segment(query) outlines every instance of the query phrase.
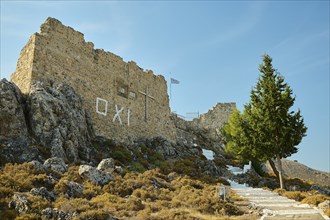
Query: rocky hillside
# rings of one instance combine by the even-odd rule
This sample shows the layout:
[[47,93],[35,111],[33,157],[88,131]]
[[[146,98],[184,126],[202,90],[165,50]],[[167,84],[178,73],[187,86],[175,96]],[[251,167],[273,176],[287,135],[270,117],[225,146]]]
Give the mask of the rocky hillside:
[[[297,178],[305,181],[322,185],[329,187],[330,187],[330,173],[328,172],[324,172],[310,168],[305,165],[298,162],[286,159],[283,159],[282,162],[284,176],[288,178]],[[273,173],[270,166],[267,161],[264,167],[265,172],[273,174]]]
[[39,82],[33,84],[31,92],[27,95],[23,95],[15,84],[2,79],[0,85],[0,219],[132,219],[195,219],[210,219],[228,215],[240,215],[245,213],[230,202],[223,202],[216,196],[215,188],[221,184],[229,184],[221,177],[227,174],[225,152],[217,150],[213,160],[207,160],[202,152],[202,148],[215,149],[218,145],[210,139],[208,131],[195,124],[185,122],[173,115],[172,120],[176,123],[178,138],[177,144],[160,137],[150,138],[140,138],[123,142],[119,142],[95,135],[89,115],[82,107],[82,98],[68,85],[61,83],[53,83],[47,86]]
[[[223,150],[221,140],[215,138],[209,130],[194,121],[188,122],[171,115],[177,130],[177,142],[173,143],[161,137],[143,138],[120,142],[95,135],[89,113],[82,108],[82,98],[69,86],[63,83],[53,83],[47,86],[39,82],[32,85],[31,93],[23,95],[15,84],[2,79],[0,85],[0,219],[7,219],[145,219],[216,219],[229,215],[242,215],[245,211],[233,204],[234,199],[225,202],[220,200],[215,193],[216,187],[229,183],[222,177],[231,175],[226,166],[234,161]],[[265,179],[259,177],[243,177],[245,182],[253,180],[259,186],[276,186],[274,179]],[[203,154],[203,148],[214,151],[214,160],[208,160]]]

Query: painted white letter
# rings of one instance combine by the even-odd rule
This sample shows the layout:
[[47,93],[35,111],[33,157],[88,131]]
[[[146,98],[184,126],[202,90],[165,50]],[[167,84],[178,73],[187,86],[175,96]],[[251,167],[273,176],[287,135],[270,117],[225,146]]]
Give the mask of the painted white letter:
[[[97,113],[105,116],[107,115],[108,101],[100,98],[98,96],[96,99],[96,111]],[[104,106],[104,110],[102,111],[99,110],[99,102],[103,102],[105,103]]]
[[117,117],[119,121],[122,126],[122,122],[120,117],[120,113],[123,111],[124,107],[120,107],[122,108],[118,110],[118,106],[116,105],[115,104],[116,112],[116,113],[113,118],[113,121],[114,123]]
[[127,114],[127,123],[129,127],[130,125],[130,109],[128,109]]

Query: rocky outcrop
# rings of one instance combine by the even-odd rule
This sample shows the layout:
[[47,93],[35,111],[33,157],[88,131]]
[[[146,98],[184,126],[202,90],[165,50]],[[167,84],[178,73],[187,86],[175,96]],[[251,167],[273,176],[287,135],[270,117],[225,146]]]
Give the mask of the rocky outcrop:
[[24,97],[17,86],[3,78],[0,82],[0,147],[1,163],[12,162],[22,162],[34,160],[42,161],[49,157],[57,157],[72,163],[82,160],[89,160],[90,156],[90,144],[93,133],[92,122],[87,112],[83,109],[81,97],[69,86],[61,83],[56,83],[46,86],[39,82],[37,82],[31,86],[31,92]]
[[23,140],[26,139],[28,132],[27,125],[25,120],[24,111],[24,100],[18,87],[14,84],[9,82],[5,79],[0,80],[0,139],[19,139]]
[[28,132],[28,126],[25,115],[26,111],[25,107],[25,100],[20,91],[18,87],[14,84],[9,82],[5,79],[0,80],[0,165],[9,162],[20,162],[29,161],[34,159],[38,159],[40,154],[37,148],[33,145],[31,143]]
[[94,167],[87,165],[80,165],[79,170],[79,175],[99,185],[104,185],[108,183],[114,179],[112,175],[110,173],[104,172],[99,170]]
[[89,149],[87,146],[90,141],[92,134],[92,130],[91,123],[87,114],[82,106],[82,101],[80,97],[72,88],[67,85],[59,83],[55,83],[51,86],[45,86],[41,83],[37,83],[32,86],[31,91],[27,100],[28,116],[29,123],[31,126],[31,131],[36,140],[45,147],[49,148],[52,156],[61,158],[76,162],[81,158],[88,159],[89,157]]
[[164,159],[178,159],[196,155],[201,155],[201,149],[196,147],[196,146],[185,145],[181,145],[177,143],[173,143],[161,137],[157,137],[149,139],[145,138],[141,138],[135,141],[133,145],[133,146],[137,147],[135,146],[143,145],[155,151],[161,155],[162,155]]
[[194,121],[210,131],[211,138],[214,140],[221,140],[221,133],[220,131],[224,124],[227,122],[230,115],[236,107],[236,103],[217,103],[215,106],[206,113],[201,115],[198,119],[194,119]]

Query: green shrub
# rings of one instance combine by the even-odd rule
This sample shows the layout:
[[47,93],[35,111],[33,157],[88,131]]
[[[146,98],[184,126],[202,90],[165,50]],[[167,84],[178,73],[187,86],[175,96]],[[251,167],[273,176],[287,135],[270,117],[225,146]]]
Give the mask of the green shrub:
[[285,188],[289,189],[294,186],[299,188],[296,190],[302,191],[306,191],[310,189],[311,185],[311,184],[308,183],[303,181],[302,180],[297,178],[292,178],[294,179],[286,179],[285,182]]
[[133,171],[140,172],[144,172],[146,170],[144,166],[140,163],[136,162],[132,161],[134,162],[131,162],[131,170]]

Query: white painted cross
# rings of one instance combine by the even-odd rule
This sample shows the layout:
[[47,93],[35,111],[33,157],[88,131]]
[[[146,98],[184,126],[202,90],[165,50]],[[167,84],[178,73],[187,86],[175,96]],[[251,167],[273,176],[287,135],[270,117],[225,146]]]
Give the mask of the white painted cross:
[[148,99],[150,98],[154,100],[155,100],[155,98],[149,94],[149,87],[147,87],[146,90],[146,92],[142,92],[140,91],[138,92],[144,95],[145,95],[145,120],[147,123],[148,117]]

